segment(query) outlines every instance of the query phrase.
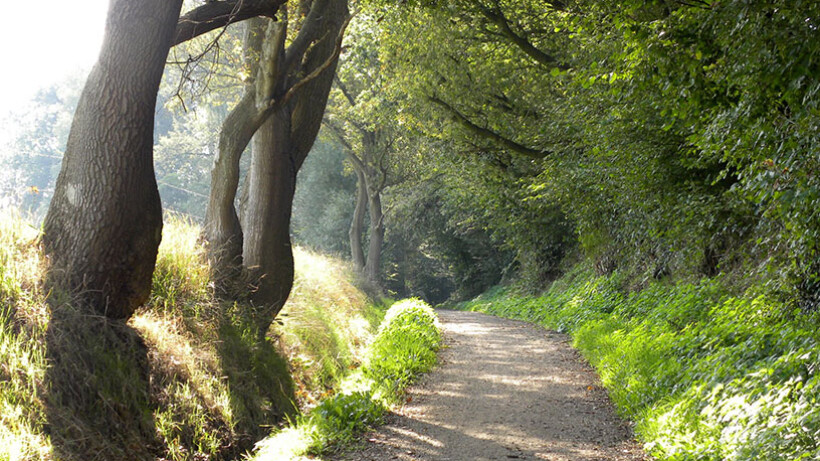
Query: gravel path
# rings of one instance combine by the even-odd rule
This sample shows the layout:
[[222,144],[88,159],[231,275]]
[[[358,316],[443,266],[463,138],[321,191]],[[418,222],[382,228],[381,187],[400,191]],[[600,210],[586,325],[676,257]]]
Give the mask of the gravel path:
[[594,372],[570,346],[566,335],[550,332],[523,322],[502,319],[477,313],[450,311],[438,311],[447,344],[440,354],[440,365],[409,391],[407,405],[388,417],[386,425],[367,435],[360,450],[339,455],[334,460],[363,461],[405,460],[457,461],[522,459],[559,461],[640,460],[647,459],[632,438],[629,427],[615,416],[608,398],[598,384]]

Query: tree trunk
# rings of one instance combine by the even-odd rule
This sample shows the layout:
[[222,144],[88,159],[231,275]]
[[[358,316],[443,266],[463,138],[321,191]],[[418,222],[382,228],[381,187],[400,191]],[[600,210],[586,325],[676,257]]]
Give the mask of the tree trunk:
[[377,286],[379,285],[379,278],[382,246],[384,242],[384,219],[381,201],[381,190],[375,190],[369,192],[369,203],[370,224],[369,229],[370,233],[367,260],[365,267],[365,274],[368,280]]
[[211,172],[211,185],[205,221],[205,235],[207,242],[212,281],[219,296],[231,297],[233,284],[241,270],[242,262],[243,232],[235,203],[240,177],[240,160],[258,127],[259,110],[256,106],[257,95],[255,81],[264,42],[267,37],[265,33],[269,20],[261,18],[256,18],[249,21],[244,41],[245,64],[249,71],[251,78],[246,82],[243,97],[225,119],[220,130],[218,149]]
[[61,170],[44,226],[44,246],[51,263],[49,278],[51,284],[72,293],[75,301],[111,318],[128,318],[148,297],[162,229],[161,205],[152,163],[154,113],[157,94],[165,62],[177,24],[182,0],[112,0],[109,8],[105,37],[100,56],[86,83],[74,117]]
[[243,236],[235,204],[236,195],[240,177],[240,164],[241,156],[254,133],[247,134],[244,129],[247,125],[244,120],[249,114],[249,110],[253,110],[254,96],[246,94],[224,121],[220,135],[217,154],[211,172],[211,185],[205,221],[205,232],[208,248],[208,256],[211,268],[212,279],[215,283],[217,292],[223,294],[229,289],[224,285],[228,280],[233,280],[242,264],[242,254]]
[[[247,213],[243,223],[246,227],[243,248],[244,264],[257,284],[251,295],[260,336],[264,337],[270,324],[284,305],[292,288],[294,272],[290,236],[290,220],[297,173],[311,149],[321,124],[337,61],[337,39],[348,16],[346,0],[316,0],[299,34],[287,49],[284,69],[289,70],[289,62],[300,72],[282,74],[273,73],[269,75],[274,97],[280,97],[285,88],[296,88],[295,81],[322,68],[322,73],[298,86],[289,102],[277,105],[254,138]],[[271,69],[282,69],[278,64]]]
[[355,271],[360,274],[364,274],[365,262],[365,258],[362,240],[362,236],[364,229],[364,222],[368,204],[368,196],[365,178],[365,173],[354,164],[354,168],[357,178],[357,191],[355,208],[349,232],[349,240],[351,251],[351,255]]
[[290,235],[290,221],[297,171],[290,140],[290,118],[288,109],[284,107],[275,112],[261,127],[254,138],[252,162],[249,180],[251,193],[248,201],[245,222],[246,237],[243,248],[244,262],[255,285],[254,290],[251,294],[260,335],[264,335],[272,320],[285,304],[293,284],[294,271]]

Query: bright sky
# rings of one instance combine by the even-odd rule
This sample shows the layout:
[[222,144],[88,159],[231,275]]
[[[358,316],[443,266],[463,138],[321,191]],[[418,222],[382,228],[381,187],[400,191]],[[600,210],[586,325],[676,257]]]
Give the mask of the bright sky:
[[81,69],[88,71],[95,61],[100,49],[109,0],[41,0],[34,2],[19,0],[0,0],[4,19],[0,32],[3,53],[0,57],[3,63],[0,75],[0,115],[26,102],[37,90]]

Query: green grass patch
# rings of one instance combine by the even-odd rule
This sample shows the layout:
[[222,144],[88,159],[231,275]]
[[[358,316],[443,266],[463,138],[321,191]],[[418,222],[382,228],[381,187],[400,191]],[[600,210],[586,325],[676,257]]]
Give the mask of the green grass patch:
[[349,443],[360,433],[379,422],[389,407],[400,402],[406,388],[418,374],[429,371],[436,364],[436,352],[440,346],[441,338],[437,318],[429,305],[417,299],[395,302],[386,313],[377,334],[367,349],[366,359],[362,367],[342,382],[339,393],[324,399],[312,410],[295,418],[290,425],[257,445],[257,450],[251,459],[256,461],[300,459],[305,456],[319,455],[339,446]]
[[572,335],[576,346],[596,369],[621,415],[636,422],[636,432],[652,455],[665,460],[820,460],[820,336],[817,316],[798,313],[771,297],[759,295],[760,287],[753,287],[745,293],[733,293],[720,278],[674,284],[655,281],[639,292],[626,293],[619,275],[598,278],[591,271],[578,267],[540,296],[521,296],[500,287],[458,307],[531,321]]

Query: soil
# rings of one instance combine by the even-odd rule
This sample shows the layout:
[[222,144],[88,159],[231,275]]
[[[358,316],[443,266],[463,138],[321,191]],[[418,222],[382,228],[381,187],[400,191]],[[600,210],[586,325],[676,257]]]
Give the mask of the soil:
[[601,460],[630,461],[648,459],[633,438],[630,426],[615,415],[611,402],[592,369],[572,347],[568,336],[525,323],[471,312],[438,311],[445,338],[445,346],[439,355],[440,365],[408,391],[406,405],[388,416],[385,425],[366,435],[358,449],[329,458],[338,461],[431,460],[440,461],[471,460],[504,460],[597,461]]

